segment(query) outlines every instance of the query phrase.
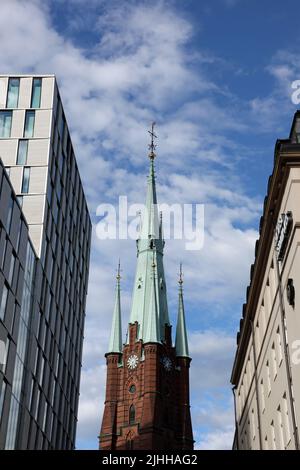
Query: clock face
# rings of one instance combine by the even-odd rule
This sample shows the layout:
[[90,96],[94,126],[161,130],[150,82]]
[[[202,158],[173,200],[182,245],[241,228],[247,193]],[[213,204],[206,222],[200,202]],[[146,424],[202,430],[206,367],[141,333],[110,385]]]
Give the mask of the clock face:
[[170,358],[166,356],[164,358],[163,356],[162,362],[164,367],[166,371],[171,371],[172,367],[172,362]]
[[127,361],[127,364],[128,368],[132,370],[136,368],[138,364],[138,356],[134,354],[130,355]]

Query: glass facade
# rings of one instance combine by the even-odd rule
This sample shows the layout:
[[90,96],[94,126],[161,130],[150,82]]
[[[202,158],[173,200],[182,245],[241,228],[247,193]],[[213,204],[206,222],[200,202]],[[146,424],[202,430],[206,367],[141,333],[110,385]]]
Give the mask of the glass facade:
[[20,315],[19,333],[18,333],[16,357],[14,371],[12,386],[12,398],[10,408],[7,434],[6,436],[5,449],[14,449],[17,435],[17,427],[21,403],[21,396],[23,375],[25,370],[25,362],[30,322],[31,305],[32,301],[34,281],[35,261],[35,256],[32,247],[28,241],[24,278],[24,283]]
[[9,138],[11,134],[12,116],[12,111],[0,111],[0,138]]
[[0,340],[5,346],[5,354],[4,363],[0,370],[0,449],[15,449],[18,432],[18,425],[23,405],[22,404],[24,393],[23,389],[24,375],[26,368],[26,358],[29,334],[29,325],[31,321],[31,299],[33,292],[33,281],[35,262],[35,255],[28,237],[28,229],[9,181],[8,176],[0,163],[0,185],[1,193],[0,204],[2,216],[0,216],[0,249],[1,255],[0,280],[4,280],[4,284],[0,283]]
[[[0,203],[5,201],[5,210],[0,211],[0,269],[0,308],[3,294],[1,275],[5,276],[6,298],[2,308],[4,318],[0,320],[0,338],[9,347],[8,374],[0,370],[0,394],[5,382],[6,388],[0,431],[0,449],[73,449],[75,445],[75,436],[77,420],[85,307],[87,291],[91,230],[91,225],[86,202],[63,109],[54,77],[30,78],[20,77],[20,103],[28,103],[24,114],[17,110],[19,121],[15,125],[13,112],[9,111],[12,117],[15,147],[3,165],[11,166],[11,180],[16,196],[9,185],[7,173],[3,181]],[[27,274],[28,259],[24,247],[31,246],[35,261],[35,272],[32,290],[28,289]],[[7,142],[0,140],[0,155],[7,155]],[[22,218],[22,203],[26,209],[27,226]],[[4,186],[11,193],[9,198],[2,196]],[[29,235],[31,224],[35,225],[31,242]],[[43,108],[42,112],[30,108]],[[35,223],[38,217],[41,223]],[[1,221],[5,230],[1,230]],[[16,214],[21,216],[16,221]]]
[[8,84],[7,103],[7,108],[17,108],[18,106],[19,95],[20,79],[18,78],[10,78]]
[[41,100],[42,78],[33,78],[32,89],[31,108],[40,108]]

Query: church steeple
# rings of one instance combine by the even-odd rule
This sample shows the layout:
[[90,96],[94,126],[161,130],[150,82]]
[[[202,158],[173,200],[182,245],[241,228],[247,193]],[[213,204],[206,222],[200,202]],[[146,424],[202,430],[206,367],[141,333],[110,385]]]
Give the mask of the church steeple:
[[109,344],[109,347],[107,353],[122,353],[122,335],[121,316],[121,312],[120,289],[120,281],[121,277],[120,272],[120,261],[119,261],[116,279],[116,294],[115,303],[112,320],[112,326]]
[[179,282],[179,292],[178,309],[178,313],[176,333],[175,348],[177,357],[189,357],[189,353],[186,327],[184,307],[183,294],[183,281],[182,264],[180,264]]
[[156,147],[154,143],[155,136],[153,123],[150,131],[151,141],[149,148],[150,168],[148,178],[146,205],[141,221],[137,243],[137,262],[130,318],[126,342],[122,346],[121,335],[120,277],[120,267],[118,268],[116,297],[109,351],[106,355],[107,375],[105,403],[99,441],[100,448],[104,450],[156,450],[161,451],[193,449],[193,438],[189,398],[189,371],[191,359],[188,355],[188,351],[182,292],[182,269],[180,275],[179,304],[176,343],[176,349],[172,340],[172,327],[169,321],[166,287],[163,262],[164,238],[163,240],[162,216],[158,214],[154,163]]
[[[131,324],[138,322],[138,339],[145,341],[148,339],[149,325],[153,325],[156,321],[158,322],[158,334],[155,342],[161,342],[165,341],[165,326],[170,324],[169,319],[167,300],[166,286],[163,263],[163,251],[164,245],[162,225],[162,221],[158,213],[155,177],[154,159],[156,158],[154,139],[156,136],[154,133],[154,122],[150,132],[151,138],[151,142],[149,146],[149,154],[150,164],[145,211],[142,215],[142,219],[139,237],[137,241],[137,264],[130,319]],[[157,314],[157,321],[154,317]]]

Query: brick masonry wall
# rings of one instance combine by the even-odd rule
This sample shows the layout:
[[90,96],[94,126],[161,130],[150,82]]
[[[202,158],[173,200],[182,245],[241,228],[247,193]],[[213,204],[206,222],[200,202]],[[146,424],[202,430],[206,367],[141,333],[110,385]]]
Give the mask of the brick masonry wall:
[[[171,343],[171,327],[167,327],[166,336],[167,340],[166,344],[143,344],[142,341],[137,341],[137,323],[129,325],[129,344],[124,345],[123,354],[110,353],[106,355],[107,363],[107,378],[105,406],[99,440],[99,447],[103,450],[119,450],[132,449],[155,450],[168,450],[193,449],[193,440],[189,398],[189,376],[190,358],[177,358]],[[130,369],[127,364],[128,358],[135,354],[139,360],[136,368]],[[130,424],[129,413],[131,405],[135,407],[135,417],[134,422]],[[173,366],[167,371],[162,362],[165,357],[169,358]],[[132,394],[129,388],[134,385],[135,390]]]

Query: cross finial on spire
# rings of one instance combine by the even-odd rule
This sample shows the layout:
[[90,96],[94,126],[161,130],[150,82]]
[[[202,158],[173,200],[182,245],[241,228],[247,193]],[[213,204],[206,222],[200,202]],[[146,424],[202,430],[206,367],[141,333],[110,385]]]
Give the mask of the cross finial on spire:
[[151,138],[151,142],[148,147],[149,147],[150,152],[149,153],[149,159],[153,161],[156,156],[155,152],[156,146],[154,143],[154,139],[158,137],[157,136],[154,132],[154,127],[156,123],[154,122],[152,122],[151,126],[151,130],[148,130],[149,135],[150,133]]
[[117,274],[116,278],[118,282],[119,282],[121,278],[121,274],[119,273],[121,273],[120,264],[120,260],[119,258],[118,265]]
[[180,263],[180,267],[179,278],[178,282],[180,287],[182,287],[183,281],[183,276],[182,267],[182,263]]

